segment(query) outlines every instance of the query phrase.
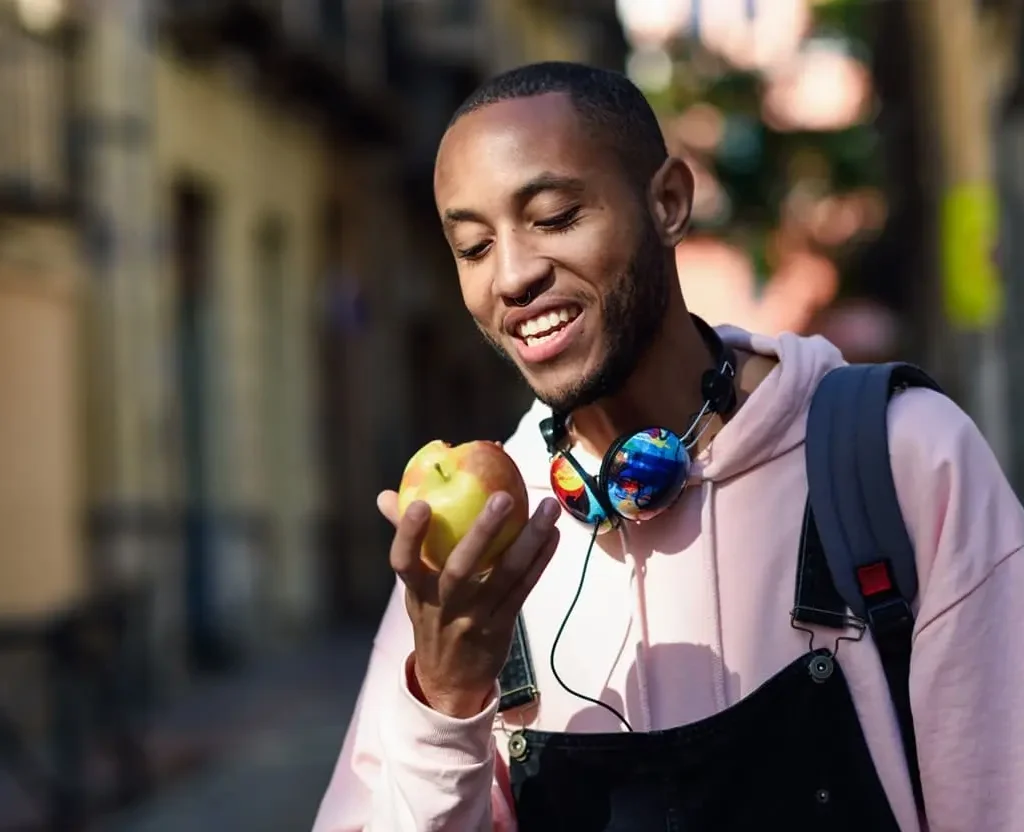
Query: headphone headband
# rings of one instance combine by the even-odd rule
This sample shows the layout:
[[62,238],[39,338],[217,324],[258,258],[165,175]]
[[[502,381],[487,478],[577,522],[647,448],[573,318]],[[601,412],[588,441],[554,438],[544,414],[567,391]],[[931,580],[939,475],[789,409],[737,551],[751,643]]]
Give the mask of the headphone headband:
[[541,421],[539,427],[552,461],[551,484],[555,495],[571,515],[603,532],[615,526],[620,518],[635,520],[648,519],[672,504],[685,486],[690,466],[689,448],[695,440],[686,443],[704,417],[714,413],[725,416],[735,408],[737,400],[734,384],[736,363],[734,351],[724,343],[716,331],[697,315],[691,315],[694,325],[711,352],[714,366],[702,373],[701,392],[705,402],[689,430],[681,437],[664,428],[651,428],[623,435],[614,442],[605,455],[597,479],[587,473],[568,450],[568,414],[556,412]]

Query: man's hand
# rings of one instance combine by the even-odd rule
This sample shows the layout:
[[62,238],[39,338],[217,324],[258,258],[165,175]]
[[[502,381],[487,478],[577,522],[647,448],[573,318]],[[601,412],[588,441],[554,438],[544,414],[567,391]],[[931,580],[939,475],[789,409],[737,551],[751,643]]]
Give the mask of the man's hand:
[[515,542],[509,547],[486,577],[479,576],[476,567],[491,540],[496,536],[513,502],[508,493],[494,493],[466,537],[456,546],[440,574],[422,562],[420,552],[430,518],[430,507],[424,502],[413,502],[399,519],[397,493],[387,490],[378,496],[378,509],[396,528],[390,553],[390,564],[406,586],[406,605],[414,630],[415,655],[414,678],[424,701],[435,710],[460,719],[478,715],[492,695],[495,682],[508,656],[516,616],[556,550],[559,537],[555,523],[561,511],[556,499],[545,499]]

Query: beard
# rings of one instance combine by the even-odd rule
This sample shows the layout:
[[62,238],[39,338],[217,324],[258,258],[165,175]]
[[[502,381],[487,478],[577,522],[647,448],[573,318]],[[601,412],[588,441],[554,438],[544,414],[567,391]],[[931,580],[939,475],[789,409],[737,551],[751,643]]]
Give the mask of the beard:
[[482,336],[501,356],[518,370],[538,398],[555,412],[565,415],[620,392],[660,332],[668,306],[671,277],[665,263],[664,247],[652,224],[647,221],[641,239],[625,272],[621,274],[604,298],[604,314],[602,330],[604,355],[599,366],[588,374],[559,388],[542,390],[531,384],[513,358],[495,338],[480,328]]

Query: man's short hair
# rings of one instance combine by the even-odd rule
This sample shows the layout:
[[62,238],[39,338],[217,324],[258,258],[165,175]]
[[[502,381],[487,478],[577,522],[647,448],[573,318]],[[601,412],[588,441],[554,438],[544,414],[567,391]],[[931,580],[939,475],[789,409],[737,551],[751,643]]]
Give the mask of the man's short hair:
[[464,115],[497,102],[552,93],[566,94],[585,123],[601,135],[618,157],[628,175],[642,188],[646,188],[652,177],[668,156],[665,140],[656,116],[642,92],[622,74],[577,63],[552,61],[529,64],[504,72],[486,82],[467,98],[454,114],[448,125],[449,129]]

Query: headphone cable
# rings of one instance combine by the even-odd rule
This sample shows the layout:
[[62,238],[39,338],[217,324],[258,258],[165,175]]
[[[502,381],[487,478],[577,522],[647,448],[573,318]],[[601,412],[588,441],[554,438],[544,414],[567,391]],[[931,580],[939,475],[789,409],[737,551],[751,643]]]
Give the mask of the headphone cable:
[[585,555],[582,572],[576,592],[557,632],[550,651],[550,667],[553,675],[560,686],[572,696],[605,709],[618,719],[629,732],[633,732],[633,728],[622,713],[609,704],[581,693],[568,686],[561,678],[556,668],[555,657],[557,647],[560,639],[580,597],[582,592],[589,563],[596,541],[600,525],[596,524]]

